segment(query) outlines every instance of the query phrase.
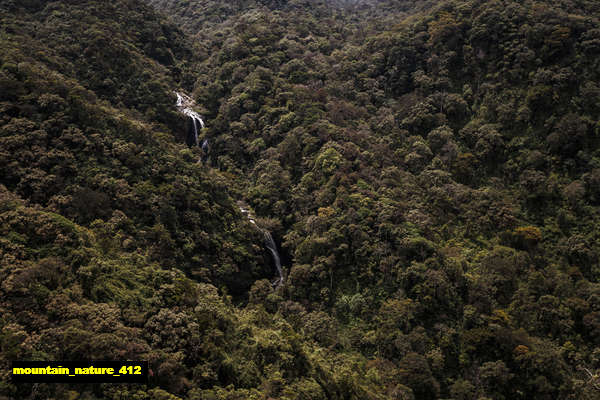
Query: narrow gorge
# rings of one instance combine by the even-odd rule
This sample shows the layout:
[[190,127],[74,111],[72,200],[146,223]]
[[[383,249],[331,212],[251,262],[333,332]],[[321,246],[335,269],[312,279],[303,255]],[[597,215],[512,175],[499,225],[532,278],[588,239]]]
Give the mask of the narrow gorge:
[[[209,146],[208,139],[203,139],[202,144],[199,144],[199,129],[205,129],[205,123],[201,116],[193,108],[195,103],[191,97],[181,92],[174,92],[177,97],[176,106],[179,111],[190,119],[193,135],[193,141],[189,140],[190,136],[188,132],[188,139],[186,142],[190,147],[197,146],[201,148],[202,154],[197,162],[202,162],[207,159],[209,152]],[[248,220],[264,235],[264,245],[271,255],[274,264],[279,276],[273,283],[273,287],[278,287],[284,283],[284,276],[281,263],[281,258],[275,242],[270,232],[257,224],[255,219],[249,211],[248,206],[240,206],[239,208],[243,215],[247,216]]]

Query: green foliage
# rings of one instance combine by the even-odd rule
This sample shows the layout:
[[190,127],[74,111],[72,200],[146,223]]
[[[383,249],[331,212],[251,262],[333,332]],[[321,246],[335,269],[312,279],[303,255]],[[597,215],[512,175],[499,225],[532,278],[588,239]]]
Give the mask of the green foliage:
[[[148,359],[152,372],[148,386],[16,386],[0,373],[0,398],[256,399],[592,399],[597,394],[578,372],[599,369],[600,279],[597,206],[600,202],[599,116],[600,92],[600,9],[595,1],[382,1],[370,2],[300,0],[278,1],[147,0],[150,5],[172,17],[171,22],[139,0],[120,0],[112,2],[0,1],[0,366],[14,359]],[[209,124],[202,133],[210,142],[209,162],[197,164],[199,149],[184,147],[185,119],[175,111],[173,89],[191,92]],[[236,201],[248,204],[255,222],[272,233],[279,250],[286,280],[279,287],[271,284],[276,273],[262,233],[242,214]]]

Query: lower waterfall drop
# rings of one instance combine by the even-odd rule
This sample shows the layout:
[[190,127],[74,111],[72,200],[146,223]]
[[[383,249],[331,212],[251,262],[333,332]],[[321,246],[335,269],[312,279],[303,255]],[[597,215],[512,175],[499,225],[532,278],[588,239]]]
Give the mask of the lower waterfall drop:
[[259,227],[255,220],[251,215],[248,209],[244,208],[243,206],[239,206],[240,211],[245,215],[246,215],[250,222],[253,224],[263,233],[265,241],[265,247],[271,252],[273,260],[277,270],[279,277],[276,281],[272,283],[274,287],[279,287],[284,281],[283,271],[282,269],[280,256],[278,251],[277,246],[270,232],[266,230]]

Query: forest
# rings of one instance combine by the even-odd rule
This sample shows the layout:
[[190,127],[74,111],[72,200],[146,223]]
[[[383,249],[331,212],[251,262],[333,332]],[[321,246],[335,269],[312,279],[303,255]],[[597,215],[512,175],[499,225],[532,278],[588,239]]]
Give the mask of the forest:
[[[600,2],[594,0],[53,0],[0,0],[0,399],[100,400],[600,400]],[[10,362],[20,360],[148,360],[150,372],[147,384],[22,384],[11,380]]]

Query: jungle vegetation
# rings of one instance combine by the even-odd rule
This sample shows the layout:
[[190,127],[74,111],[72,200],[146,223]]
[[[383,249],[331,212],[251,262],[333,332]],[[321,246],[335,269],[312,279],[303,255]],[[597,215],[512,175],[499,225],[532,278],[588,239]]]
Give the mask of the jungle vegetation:
[[[110,0],[0,0],[0,399],[369,400],[599,399],[600,394],[585,371],[600,372],[600,3],[595,0],[335,0]],[[10,379],[11,360],[79,360],[148,360],[152,372],[147,385],[14,384]],[[207,124],[200,134],[211,144],[207,161],[198,163],[200,149],[185,142],[189,121],[175,108],[175,89],[190,94]],[[248,205],[260,226],[271,232],[279,249],[286,279],[280,287],[272,284],[277,275],[262,234],[240,210],[239,204]]]

